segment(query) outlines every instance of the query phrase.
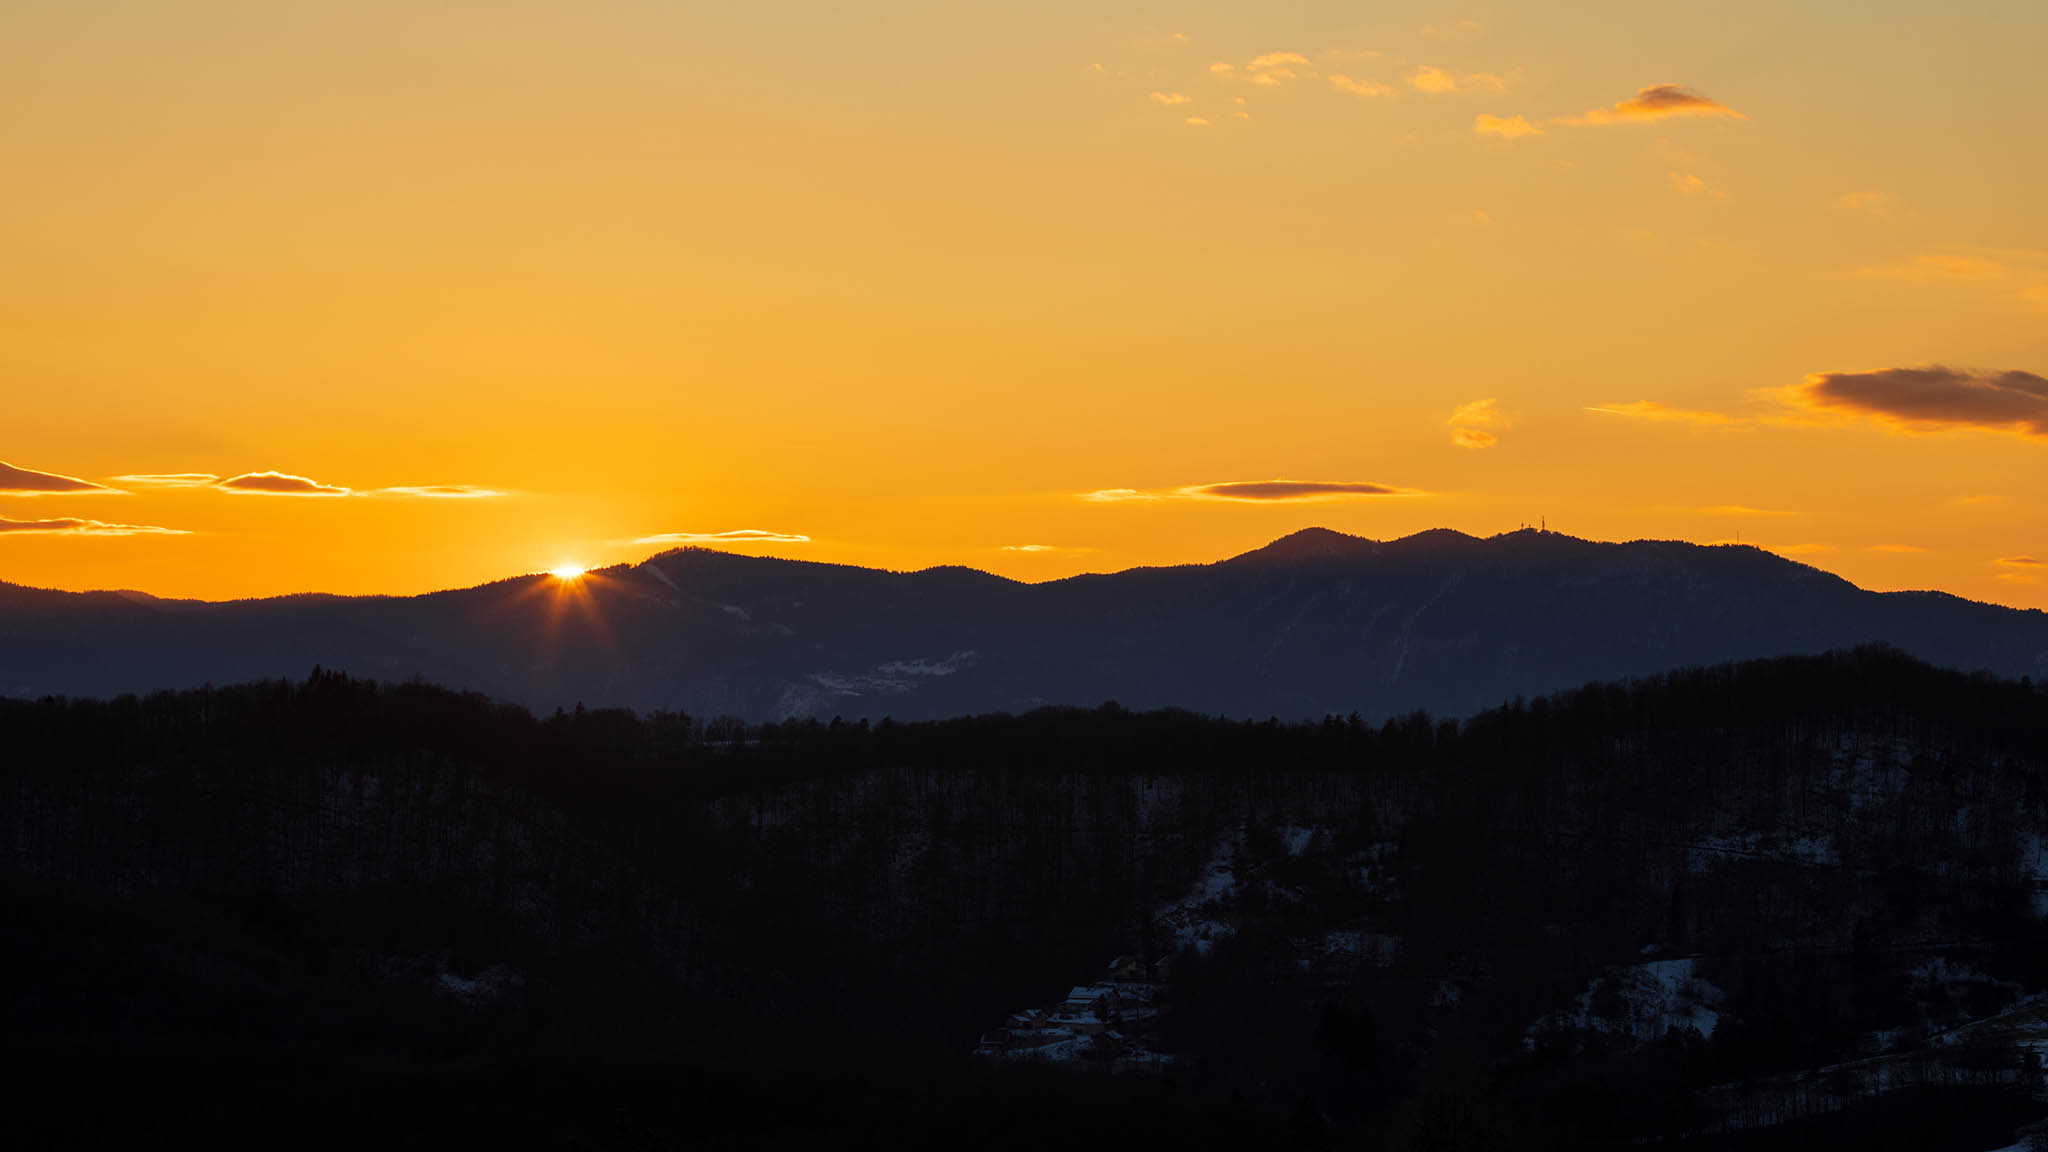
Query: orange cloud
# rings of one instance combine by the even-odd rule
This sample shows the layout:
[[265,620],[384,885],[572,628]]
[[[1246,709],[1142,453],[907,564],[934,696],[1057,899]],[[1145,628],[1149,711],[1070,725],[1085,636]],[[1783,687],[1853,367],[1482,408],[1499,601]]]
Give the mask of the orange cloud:
[[244,474],[218,481],[215,486],[231,492],[302,496],[344,496],[350,494],[350,488],[322,484],[305,477],[270,471]]
[[2030,437],[2048,436],[2048,379],[2028,372],[1976,373],[1932,365],[1926,367],[1812,374],[1785,395],[1790,403],[1810,410],[1866,416],[1905,431],[1930,432],[1959,428],[2016,432]]
[[2031,567],[2048,565],[2048,561],[2032,556],[1999,557],[1996,562],[2002,565],[2018,567]]
[[75,518],[59,518],[27,521],[0,519],[0,534],[39,534],[85,536],[184,535],[191,534],[187,531],[154,526],[122,524]]
[[425,486],[395,486],[375,490],[374,494],[379,495],[433,499],[472,499],[500,497],[506,495],[504,491],[466,485],[429,485]]
[[1506,417],[1498,410],[1495,398],[1484,398],[1459,405],[1444,423],[1452,429],[1451,440],[1457,446],[1471,450],[1490,448],[1498,443],[1498,436],[1484,429],[1496,427],[1503,428],[1509,426]]
[[790,544],[811,542],[811,538],[806,535],[749,529],[716,533],[697,533],[683,532],[659,534],[633,539],[630,543],[637,545],[667,546],[766,543]]
[[35,495],[69,493],[115,493],[119,490],[75,478],[16,467],[0,461],[0,495]]
[[1894,198],[1887,193],[1875,189],[1842,194],[1833,201],[1831,207],[1838,213],[1864,217],[1870,219],[1882,219],[1888,217],[1894,204]]
[[1492,73],[1473,73],[1459,76],[1438,67],[1420,65],[1410,72],[1405,79],[1409,85],[1418,91],[1431,94],[1442,94],[1478,91],[1503,91],[1507,86],[1506,80]]
[[1665,83],[1641,88],[1635,96],[1605,108],[1593,109],[1581,116],[1562,119],[1564,123],[1598,125],[1650,121],[1678,117],[1718,117],[1746,120],[1745,116],[1716,101],[1680,85]]
[[1163,106],[1176,106],[1191,103],[1191,98],[1180,92],[1170,92],[1154,91],[1149,94],[1148,98],[1152,103]]
[[1717,412],[1676,408],[1651,401],[1638,401],[1627,403],[1585,407],[1587,411],[1658,422],[1686,423],[1703,426],[1729,426],[1747,424],[1746,419]]
[[136,486],[151,487],[170,487],[183,488],[212,486],[221,479],[218,475],[207,473],[179,473],[175,474],[133,474],[114,477],[115,481]]
[[1332,88],[1360,97],[1371,98],[1398,95],[1397,89],[1385,84],[1369,80],[1357,80],[1345,75],[1333,75],[1328,78]]
[[1494,135],[1509,139],[1545,135],[1544,130],[1520,115],[1504,118],[1480,113],[1474,120],[1474,133],[1482,135]]
[[1668,178],[1673,188],[1682,194],[1690,196],[1702,196],[1715,199],[1725,198],[1725,193],[1708,185],[1703,179],[1695,174],[1676,171],[1670,171]]

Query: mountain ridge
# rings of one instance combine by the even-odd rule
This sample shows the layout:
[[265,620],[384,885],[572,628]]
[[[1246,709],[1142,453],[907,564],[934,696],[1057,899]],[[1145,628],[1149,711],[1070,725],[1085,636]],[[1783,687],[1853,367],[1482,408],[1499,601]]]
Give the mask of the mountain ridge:
[[790,716],[928,718],[1107,700],[1249,717],[1472,712],[1515,696],[1687,666],[1886,642],[1938,665],[2048,677],[2048,617],[1935,592],[1868,592],[1836,575],[1750,547],[1666,541],[1597,542],[1533,529],[1481,538],[1441,528],[1385,542],[1312,527],[1217,562],[1086,574],[1032,584],[952,564],[907,572],[684,548],[592,571],[572,582],[539,573],[413,596],[293,596],[223,602],[164,600],[116,592],[69,593],[0,584],[0,695],[107,695],[303,674],[316,664],[389,681],[420,677],[543,708],[582,703],[768,719]]

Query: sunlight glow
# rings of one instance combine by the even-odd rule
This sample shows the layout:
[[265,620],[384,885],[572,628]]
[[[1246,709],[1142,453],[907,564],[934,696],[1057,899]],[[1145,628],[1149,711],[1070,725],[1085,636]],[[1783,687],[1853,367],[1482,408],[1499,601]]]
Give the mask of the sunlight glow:
[[550,569],[548,574],[564,582],[580,580],[584,575],[587,569],[580,567],[565,565]]

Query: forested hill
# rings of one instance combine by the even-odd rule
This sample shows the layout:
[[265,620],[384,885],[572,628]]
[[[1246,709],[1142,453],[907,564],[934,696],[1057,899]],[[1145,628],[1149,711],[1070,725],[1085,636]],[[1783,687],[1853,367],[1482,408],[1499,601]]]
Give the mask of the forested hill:
[[[2048,804],[2048,693],[2031,683],[1938,670],[1889,649],[1695,669],[1538,697],[1467,719],[1252,723],[1106,706],[906,724],[708,723],[682,714],[580,709],[539,717],[478,695],[337,675],[106,700],[0,700],[0,847],[10,939],[0,991],[0,1046],[22,1075],[9,1121],[44,1144],[137,1136],[175,1143],[757,1147],[856,1131],[913,1145],[1167,1142],[1172,1147],[1554,1148],[1855,1146],[1985,1152],[2043,1114],[2033,1044],[2048,1042],[2048,936],[2039,913]],[[1152,1077],[1043,1076],[969,1059],[979,1036],[1025,1006],[1055,1002],[1120,954],[1177,959],[1161,991],[1171,1066]],[[90,1112],[55,1106],[89,1088],[124,1104]]]
[[1750,548],[1649,541],[1607,545],[1533,530],[1480,539],[1444,530],[1380,542],[1312,528],[1221,563],[1122,572],[1027,585],[959,567],[900,573],[684,549],[566,582],[542,574],[420,597],[298,597],[214,604],[119,593],[59,593],[0,585],[0,693],[94,695],[300,675],[315,664],[385,681],[417,677],[547,709],[581,703],[769,720],[790,717],[923,719],[1115,700],[1136,708],[1177,707],[1238,718],[1303,718],[1357,711],[1372,721],[1420,708],[1451,716],[1580,684],[1682,666],[1886,643],[1939,665],[2048,679],[2048,617],[1929,593],[1869,593],[1821,571]]

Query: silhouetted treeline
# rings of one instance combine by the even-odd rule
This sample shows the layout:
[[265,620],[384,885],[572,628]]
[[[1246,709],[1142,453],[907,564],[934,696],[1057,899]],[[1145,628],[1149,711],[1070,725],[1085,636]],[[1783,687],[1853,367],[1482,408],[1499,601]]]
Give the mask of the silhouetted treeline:
[[[172,1129],[229,1140],[274,1136],[367,1083],[388,1100],[313,1134],[338,1140],[489,1131],[511,1141],[743,1145],[802,1127],[785,1100],[797,1095],[879,1132],[1024,1144],[1073,1120],[1109,1133],[1222,1145],[1258,1138],[1402,1147],[1584,1147],[1683,1133],[1741,1148],[1758,1116],[1855,1125],[1856,1073],[1811,1074],[1865,1053],[1874,1032],[1926,1035],[2048,986],[2048,943],[2033,904],[2048,807],[2048,694],[2030,684],[1935,670],[1884,648],[1688,671],[1515,703],[1457,724],[1418,714],[1385,722],[1249,723],[1106,706],[911,724],[771,723],[580,708],[547,716],[422,684],[382,685],[338,674],[111,700],[0,701],[0,833],[9,921],[20,926],[0,1001],[8,1047],[53,1078],[111,1076],[167,1113]],[[1123,952],[1163,958],[1181,946],[1152,914],[1185,894],[1222,844],[1236,861],[1229,941],[1179,958],[1168,1020],[1181,1071],[1160,1081],[1103,1083],[966,1066],[976,1036],[1016,1009],[1052,1001]],[[1617,1004],[1613,975],[1646,956],[1688,956],[1720,993],[1717,1027],[1627,1041],[1584,1022]],[[2014,1064],[1976,1071],[1924,1061],[1917,1089],[1954,1104],[2027,1087]],[[1397,941],[1385,960],[1335,962],[1315,945],[1335,932]],[[261,1086],[232,1106],[206,1087],[217,1079]],[[1930,956],[1968,979],[1925,980]]]

